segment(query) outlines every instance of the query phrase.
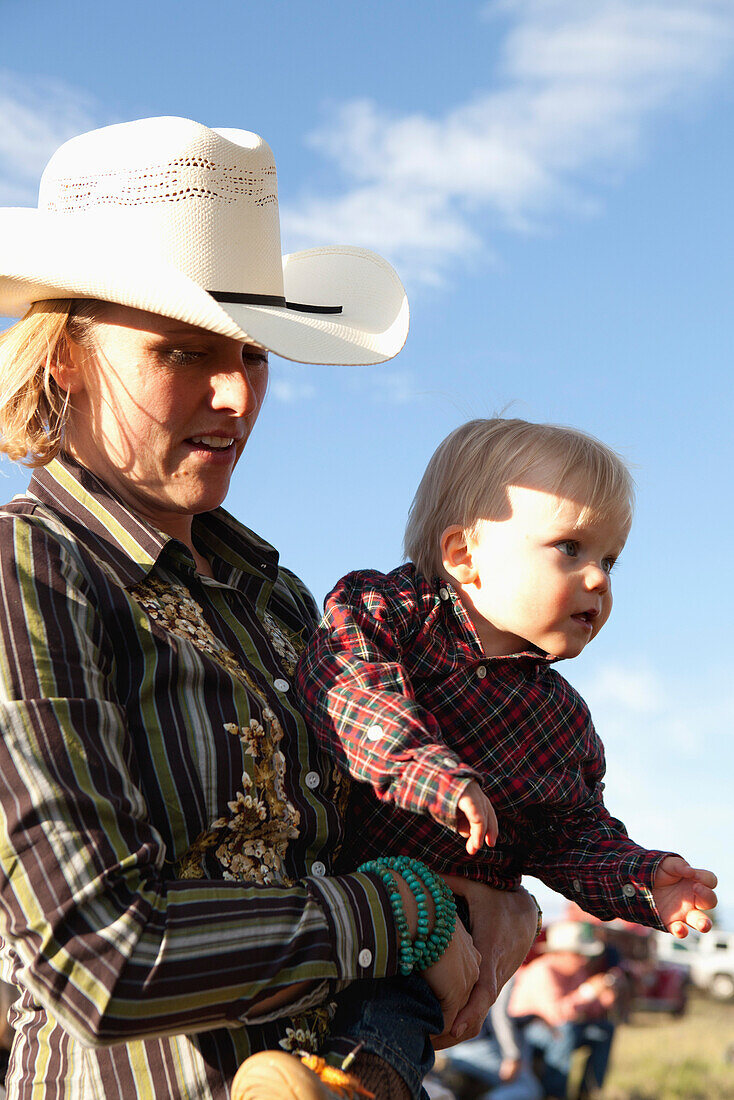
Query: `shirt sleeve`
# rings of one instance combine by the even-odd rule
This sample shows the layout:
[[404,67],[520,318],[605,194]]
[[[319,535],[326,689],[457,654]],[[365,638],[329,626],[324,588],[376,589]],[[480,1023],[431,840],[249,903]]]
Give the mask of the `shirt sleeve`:
[[403,649],[416,625],[416,613],[408,595],[381,573],[352,573],[341,580],[327,598],[323,618],[300,661],[295,678],[299,704],[320,744],[358,781],[370,784],[379,799],[413,813],[428,814],[450,828],[455,827],[458,801],[469,782],[480,774],[462,762],[444,741],[437,719],[416,701],[413,686],[403,658]]
[[328,879],[307,878],[291,887],[254,886],[209,880],[175,881],[142,792],[132,743],[111,673],[117,640],[106,636],[84,566],[64,535],[29,517],[0,518],[0,914],[3,938],[13,955],[16,977],[77,1040],[93,1046],[224,1026],[237,1026],[255,1013],[259,1001],[296,982],[311,982],[309,994],[299,1005],[320,1003],[333,985],[356,978],[385,976],[397,972],[397,938],[389,898],[379,877],[357,874]]
[[610,814],[603,801],[604,751],[584,704],[587,717],[578,763],[578,778],[565,805],[546,815],[541,813],[526,837],[523,869],[579,905],[583,910],[604,920],[620,918],[664,930],[664,926],[657,912],[651,892],[654,876],[661,861],[670,853],[642,848],[630,839],[623,823]]
[[509,1013],[509,1005],[513,984],[511,978],[501,990],[489,1011],[488,1019],[490,1034],[493,1034],[499,1048],[501,1057],[504,1060],[521,1061],[522,1053],[516,1030],[516,1025]]

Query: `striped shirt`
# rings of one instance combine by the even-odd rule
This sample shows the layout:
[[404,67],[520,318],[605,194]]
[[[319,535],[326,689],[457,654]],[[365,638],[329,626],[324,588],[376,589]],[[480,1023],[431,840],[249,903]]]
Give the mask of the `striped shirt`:
[[[95,477],[64,456],[33,474],[28,493],[0,509],[0,922],[5,972],[22,991],[11,1018],[16,1034],[8,1078],[9,1096],[21,1098],[225,1098],[236,1068],[252,1050],[317,1042],[327,1029],[330,996],[353,978],[391,975],[397,971],[396,933],[388,896],[375,875],[329,874],[341,841],[340,808],[347,788],[339,771],[311,742],[289,686],[299,651],[315,623],[314,601],[296,577],[278,566],[278,553],[221,509],[194,518],[193,541],[212,564],[215,580],[198,575],[188,549],[140,520]],[[308,994],[283,1018],[247,1024],[260,1000],[300,980],[310,982]]]
[[[301,707],[321,745],[359,782],[352,789],[348,821],[351,860],[401,852],[424,860],[435,869],[474,878],[499,888],[516,888],[522,873],[532,874],[602,919],[616,917],[664,928],[650,893],[655,873],[666,852],[645,850],[630,840],[622,823],[611,816],[603,803],[604,750],[584,701],[538,650],[502,657],[486,657],[470,618],[452,586],[437,580],[431,585],[409,563],[386,575],[365,569],[344,577],[326,599],[324,618],[299,661],[295,683]],[[464,839],[454,831],[458,801],[470,780],[477,780],[492,803],[500,824],[497,844],[468,857]]]

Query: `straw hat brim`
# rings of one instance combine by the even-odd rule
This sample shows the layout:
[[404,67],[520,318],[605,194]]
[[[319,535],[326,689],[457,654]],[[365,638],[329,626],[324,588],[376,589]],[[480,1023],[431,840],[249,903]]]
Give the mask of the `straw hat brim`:
[[284,292],[287,302],[342,306],[339,315],[299,312],[288,308],[216,301],[208,291],[228,291],[228,287],[204,288],[174,267],[146,254],[144,243],[130,241],[108,224],[103,231],[55,213],[25,208],[0,209],[0,314],[21,317],[32,302],[50,298],[95,298],[170,317],[239,340],[259,344],[282,357],[304,363],[356,365],[383,362],[395,356],[406,340],[409,322],[408,302],[402,285],[392,267],[378,255],[364,248],[330,247],[300,251],[283,257]]

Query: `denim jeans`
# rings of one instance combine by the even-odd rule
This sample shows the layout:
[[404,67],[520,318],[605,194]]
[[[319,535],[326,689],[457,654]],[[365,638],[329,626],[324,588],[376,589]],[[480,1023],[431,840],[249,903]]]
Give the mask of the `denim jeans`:
[[413,1100],[428,1100],[421,1081],[434,1064],[434,1053],[429,1036],[440,1034],[443,1029],[443,1015],[438,1001],[423,978],[413,973],[405,977],[355,982],[337,997],[337,1011],[332,1029],[333,1040],[349,1039],[353,1045],[362,1040],[364,1050],[378,1055],[397,1071],[409,1087]]
[[529,1045],[542,1053],[544,1062],[543,1085],[547,1094],[556,1097],[565,1097],[573,1051],[580,1047],[589,1047],[589,1052],[584,1071],[584,1080],[590,1087],[602,1087],[606,1073],[614,1034],[614,1025],[606,1020],[575,1024],[567,1023],[557,1028],[552,1028],[541,1019],[533,1019],[524,1029],[524,1036]]
[[452,1069],[484,1084],[498,1100],[542,1100],[543,1090],[539,1081],[533,1076],[523,1051],[522,1067],[516,1078],[510,1082],[502,1082],[500,1075],[500,1069],[503,1059],[499,1045],[494,1037],[480,1035],[479,1037],[465,1041],[443,1052],[447,1063]]

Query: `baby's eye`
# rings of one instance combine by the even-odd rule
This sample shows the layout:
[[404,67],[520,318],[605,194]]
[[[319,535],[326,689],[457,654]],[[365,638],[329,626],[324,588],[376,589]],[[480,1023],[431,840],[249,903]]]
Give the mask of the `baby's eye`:
[[564,554],[572,558],[578,556],[578,543],[574,540],[564,540],[556,544],[557,548]]
[[611,574],[617,562],[617,559],[613,557],[608,557],[602,560],[602,567],[604,571],[607,575]]

